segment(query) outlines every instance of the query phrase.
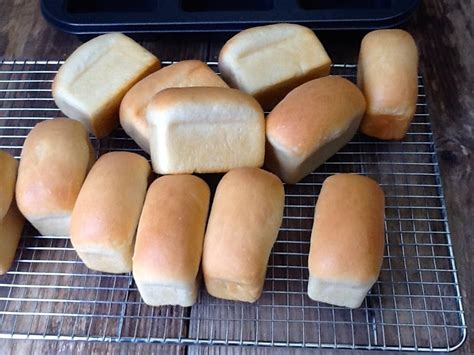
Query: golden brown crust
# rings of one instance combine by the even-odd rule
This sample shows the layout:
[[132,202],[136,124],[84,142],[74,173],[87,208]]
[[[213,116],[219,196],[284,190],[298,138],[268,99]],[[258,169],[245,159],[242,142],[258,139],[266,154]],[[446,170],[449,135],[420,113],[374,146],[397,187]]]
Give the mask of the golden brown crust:
[[107,136],[119,123],[119,108],[121,100],[129,89],[138,81],[161,67],[159,59],[153,55],[130,38],[120,33],[109,33],[97,37],[85,43],[75,50],[59,70],[52,85],[52,92],[55,102],[64,114],[83,123],[86,129],[100,138]]
[[158,108],[161,110],[168,107],[172,109],[184,103],[197,103],[205,105],[207,104],[211,105],[217,103],[227,104],[232,103],[239,102],[239,104],[252,107],[256,111],[262,112],[261,107],[253,97],[242,92],[236,89],[216,87],[188,87],[184,88],[169,88],[162,91],[154,97],[149,104],[148,109]]
[[152,100],[147,109],[147,118],[150,129],[150,137],[151,155],[154,171],[160,174],[202,173],[225,172],[233,168],[242,167],[259,167],[263,164],[265,149],[265,123],[263,110],[253,97],[237,90],[228,88],[207,87],[168,88],[157,94]]
[[201,179],[192,175],[170,175],[158,178],[150,187],[148,191],[138,227],[134,256],[133,269],[134,277],[142,282],[158,284],[181,283],[195,283],[200,263],[205,226],[209,206],[210,190],[206,183]]
[[[151,170],[149,164],[146,159],[137,154],[126,152],[112,152],[101,156],[91,170],[78,197],[71,219],[71,242],[79,255],[87,265],[101,271],[117,273],[131,271],[131,262],[133,242],[143,204]],[[117,265],[121,265],[126,270],[110,268],[110,263],[104,259],[109,255],[114,255],[117,259]],[[87,258],[94,258],[93,254],[102,255],[104,258],[103,265]]]
[[413,112],[405,115],[391,115],[367,113],[365,114],[360,126],[360,131],[369,136],[385,140],[402,140],[408,130],[411,123],[411,117],[413,117],[414,111]]
[[416,110],[416,105],[418,89],[418,53],[415,41],[408,32],[396,29],[390,30],[379,30],[368,33],[362,41],[358,69],[358,84],[367,99],[367,112],[361,123],[361,131],[367,135],[386,140],[398,140],[404,137]]
[[365,100],[359,89],[348,80],[337,76],[327,76],[304,84],[292,91],[267,117],[266,129],[268,139],[292,152],[298,156],[306,157],[340,131],[345,130],[353,119],[362,115],[365,108]]
[[120,121],[123,128],[137,143],[145,151],[149,152],[149,142],[148,125],[146,119],[146,107],[154,95],[165,89],[175,87],[192,87],[196,86],[201,87],[228,87],[226,83],[213,71],[204,63],[198,60],[185,60],[165,67],[146,77],[134,85],[126,94],[120,106]]
[[[38,123],[29,133],[24,143],[19,166],[16,196],[18,207],[28,220],[44,234],[56,234],[54,230],[50,231],[48,227],[38,227],[36,221],[41,220],[45,221],[49,219],[62,218],[71,214],[78,195],[88,171],[95,158],[86,130],[79,122],[65,118],[57,118]],[[63,235],[68,231],[58,231]]]
[[382,262],[384,247],[384,195],[382,190],[376,182],[369,178],[362,176],[350,174],[338,174],[330,177],[325,180],[316,205],[308,264],[311,277],[315,277],[330,282],[353,285],[364,285],[368,283],[374,283],[378,277]]
[[206,221],[209,207],[210,191],[206,183],[200,178],[190,175],[170,175],[159,178],[151,185],[146,198],[138,228],[133,259],[133,273],[137,286],[144,301],[148,304],[156,306],[169,304],[174,305],[190,306],[195,303],[199,286],[198,277]]
[[121,88],[117,93],[103,108],[101,112],[97,114],[92,121],[93,132],[98,139],[103,138],[109,135],[119,124],[119,112],[122,99],[125,95],[136,82],[161,68],[159,62],[154,62],[144,69],[132,79],[128,85]]
[[295,183],[313,170],[349,141],[356,132],[365,109],[365,100],[360,90],[348,80],[337,76],[329,76],[310,81],[298,87],[288,94],[269,114],[266,121],[267,150],[265,166],[286,182]]
[[224,78],[230,85],[254,96],[266,110],[270,110],[278,102],[291,90],[306,81],[329,74],[331,61],[322,45],[312,30],[300,25],[283,23],[250,28],[239,33],[226,42],[219,55],[219,68]]
[[243,168],[231,170],[224,176],[217,187],[205,237],[202,266],[207,289],[213,296],[252,302],[259,297],[263,284],[270,252],[275,241],[282,221],[284,202],[284,194],[283,183],[274,175],[258,168]]
[[4,151],[0,151],[0,221],[4,218],[10,208],[12,201],[13,201],[18,169],[18,162],[14,158],[14,157]]
[[25,220],[17,208],[15,201],[13,201],[7,213],[2,220],[0,218],[0,240],[1,244],[0,251],[0,275],[6,274],[10,268],[15,255],[16,251],[21,235]]

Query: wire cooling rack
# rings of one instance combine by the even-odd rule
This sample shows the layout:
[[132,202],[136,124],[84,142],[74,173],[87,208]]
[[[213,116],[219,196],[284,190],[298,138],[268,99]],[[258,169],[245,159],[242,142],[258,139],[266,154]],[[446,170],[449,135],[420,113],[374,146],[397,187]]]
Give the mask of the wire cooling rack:
[[[30,225],[26,227],[11,271],[0,279],[0,337],[9,338],[197,344],[244,345],[361,349],[449,351],[458,348],[466,338],[466,328],[441,183],[422,78],[420,77],[417,113],[409,132],[403,142],[383,142],[358,135],[343,149],[321,167],[297,185],[285,186],[286,200],[283,225],[271,255],[262,297],[254,305],[211,298],[201,286],[197,304],[191,308],[171,307],[149,307],[142,302],[131,274],[113,275],[88,270],[78,258],[67,237],[40,236]],[[380,277],[359,309],[351,310],[311,301],[306,294],[308,274],[307,259],[314,207],[323,179],[337,172],[354,172],[372,177],[382,185],[386,195],[386,249]],[[19,158],[25,137],[34,125],[42,120],[61,115],[51,98],[51,83],[61,61],[0,61],[0,147]],[[92,142],[99,155],[111,150],[129,150],[144,153],[120,129],[110,137]],[[355,65],[333,65],[333,73],[355,80]],[[213,176],[207,179],[214,186],[217,178]],[[209,66],[218,69],[213,61]]]

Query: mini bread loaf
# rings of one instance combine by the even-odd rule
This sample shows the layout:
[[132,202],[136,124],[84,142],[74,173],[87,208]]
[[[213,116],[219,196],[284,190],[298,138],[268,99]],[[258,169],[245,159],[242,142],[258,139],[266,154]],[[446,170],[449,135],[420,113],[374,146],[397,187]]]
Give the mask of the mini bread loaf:
[[226,83],[213,71],[204,63],[198,60],[186,60],[168,66],[151,74],[133,86],[123,99],[120,108],[120,123],[127,134],[144,150],[149,153],[150,152],[149,141],[149,131],[146,119],[146,107],[154,95],[167,88],[176,87],[193,87],[198,86],[207,87],[228,87]]
[[171,88],[162,91],[155,96],[149,105],[147,111],[147,118],[150,128],[150,137],[151,155],[154,171],[160,174],[199,173],[210,173],[225,172],[233,168],[242,167],[259,167],[263,164],[265,149],[265,124],[263,111],[256,100],[250,96],[235,89],[210,87],[193,87],[189,88]]
[[146,197],[138,228],[133,261],[133,275],[139,291],[145,303],[153,306],[170,305],[191,306],[196,302],[198,287],[198,273],[200,264],[206,221],[208,213],[210,194],[209,188],[203,180],[195,176],[189,175],[172,175],[159,178],[150,187]]
[[360,306],[367,293],[377,279],[381,268],[384,249],[384,195],[382,190],[376,182],[369,178],[362,176],[347,174],[337,174],[326,179],[323,184],[321,192],[317,201],[312,232],[308,264],[309,268],[309,275],[308,294],[311,299],[335,305],[356,308]]
[[19,211],[14,200],[12,202],[8,211],[4,218],[0,220],[0,275],[5,274],[10,268],[15,255],[24,225],[25,219]]
[[24,143],[19,167],[16,194],[17,203],[20,210],[26,218],[42,235],[59,236],[69,235],[70,219],[76,200],[85,178],[95,159],[95,154],[89,140],[87,132],[79,122],[65,118],[56,118],[38,123],[29,133]]
[[251,28],[243,31],[231,38],[223,47],[219,56],[219,68],[224,78],[231,86],[239,89],[255,97],[265,109],[270,110],[289,92],[294,88],[309,80],[328,75],[330,71],[331,61],[324,48],[312,30],[299,25],[281,23]]
[[18,162],[14,158],[14,157],[4,151],[0,151],[0,220],[4,218],[10,208],[12,201],[13,201],[18,168]]
[[59,70],[53,82],[52,93],[56,104],[64,114],[83,123],[88,131],[100,138],[107,136],[117,126],[119,119],[119,108],[121,100],[129,89],[138,81],[150,73],[160,68],[160,61],[153,55],[127,36],[119,33],[109,33],[95,38],[87,42],[74,51]]
[[271,111],[266,122],[267,148],[265,166],[287,183],[296,183],[313,171],[343,147],[356,133],[365,109],[365,100],[359,89],[349,81],[341,77],[335,76],[329,76],[308,82],[295,89]]
[[71,219],[71,241],[77,253],[87,267],[94,270],[113,273],[123,273],[132,271],[132,263],[133,245],[137,227],[145,196],[151,171],[149,164],[145,158],[137,154],[128,152],[112,152],[101,156],[91,170],[78,197]]
[[367,100],[367,109],[360,128],[364,134],[384,140],[399,140],[404,137],[416,111],[416,107],[418,88],[418,51],[413,37],[406,31],[395,29],[389,30],[379,30],[368,33],[362,41],[359,60],[357,81]]
[[232,170],[225,175],[218,185],[214,199],[204,242],[202,266],[207,291],[213,296],[225,299],[253,302],[259,298],[262,292],[269,256],[278,234],[282,220],[284,205],[284,190],[282,182],[274,175],[258,168],[242,168]]

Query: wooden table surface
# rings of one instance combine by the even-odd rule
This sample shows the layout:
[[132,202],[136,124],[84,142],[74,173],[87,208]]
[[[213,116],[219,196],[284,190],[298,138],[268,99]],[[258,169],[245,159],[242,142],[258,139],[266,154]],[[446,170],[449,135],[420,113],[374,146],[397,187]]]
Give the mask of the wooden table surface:
[[[426,91],[432,119],[432,123],[448,210],[448,214],[469,332],[474,324],[473,311],[473,265],[471,257],[474,253],[473,242],[469,240],[474,229],[474,203],[473,199],[474,183],[473,171],[474,165],[474,47],[472,15],[474,11],[474,2],[470,0],[424,0],[415,17],[402,26],[414,35],[419,47],[421,66],[426,78]],[[81,43],[75,36],[60,32],[47,24],[40,14],[39,1],[23,0],[0,0],[0,59],[64,59]],[[284,350],[192,346],[188,347],[149,345],[94,343],[57,341],[0,340],[1,353],[54,353],[58,352],[75,353],[85,352],[90,353],[109,351],[115,353],[143,352],[150,353],[194,353],[198,354],[235,353],[288,353]],[[186,34],[182,35],[157,35],[142,44],[163,59],[187,59],[216,60],[220,48],[230,34]],[[334,62],[356,63],[359,46],[363,33],[355,32],[318,33]],[[459,352],[474,353],[474,342],[469,335],[466,342]],[[294,350],[299,353],[304,351]]]

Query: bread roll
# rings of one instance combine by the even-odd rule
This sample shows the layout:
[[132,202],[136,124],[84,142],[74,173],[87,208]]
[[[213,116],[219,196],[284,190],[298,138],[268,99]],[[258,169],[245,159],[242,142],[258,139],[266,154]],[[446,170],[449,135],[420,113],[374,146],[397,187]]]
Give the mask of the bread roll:
[[282,23],[251,28],[243,31],[231,38],[223,47],[219,56],[219,68],[224,78],[231,86],[239,89],[255,97],[266,110],[270,110],[289,92],[294,88],[309,80],[328,75],[330,71],[331,61],[324,48],[312,30],[299,25]]
[[282,220],[284,205],[284,190],[282,182],[273,174],[256,168],[233,169],[224,176],[217,187],[205,237],[202,265],[207,291],[213,296],[226,299],[253,302],[259,298],[262,292],[269,256],[278,234]]
[[365,109],[365,100],[359,89],[349,81],[341,77],[329,76],[308,82],[295,89],[271,111],[266,122],[267,149],[265,166],[287,183],[296,183],[313,171],[343,147],[346,143],[352,139],[358,128]]
[[198,273],[200,264],[205,228],[209,205],[210,191],[206,183],[200,178],[190,175],[177,175],[175,176],[164,176],[158,179],[151,185],[146,197],[138,228],[133,261],[133,275],[139,291],[145,303],[153,306],[170,305],[191,306],[196,302],[198,287]]
[[16,197],[19,209],[27,219],[42,235],[57,236],[64,236],[69,235],[70,219],[77,197],[87,174],[95,159],[95,154],[89,140],[87,132],[79,122],[64,118],[57,118],[40,122],[31,130],[24,143],[20,161],[16,191]]
[[24,226],[25,219],[21,214],[18,209],[15,202],[13,200],[6,215],[0,221],[0,241],[1,245],[0,250],[0,275],[6,274],[10,268],[13,260],[15,256],[19,241],[21,237],[21,233]]
[[368,33],[364,38],[362,42],[359,60],[357,81],[367,100],[367,110],[361,124],[361,130],[364,134],[384,140],[399,140],[404,137],[415,114],[418,90],[418,51],[414,40],[410,34],[402,30],[392,29],[390,30],[379,30]]
[[119,33],[109,33],[95,38],[78,47],[60,68],[53,82],[52,93],[56,104],[64,114],[83,123],[88,131],[100,138],[107,136],[117,126],[119,119],[119,108],[121,100],[129,89],[138,81],[150,73],[160,68],[160,61],[153,55],[127,36]]
[[133,86],[123,99],[120,108],[120,121],[123,128],[128,135],[144,150],[149,153],[150,152],[149,141],[149,131],[145,113],[146,107],[155,94],[167,88],[176,87],[214,86],[219,87],[228,87],[226,83],[203,62],[196,60],[186,60],[168,66],[148,76]]
[[360,306],[367,293],[377,279],[381,268],[384,249],[384,195],[382,190],[376,182],[369,178],[362,176],[347,174],[338,174],[325,179],[316,206],[308,264],[309,268],[309,275],[308,294],[311,299],[335,305],[356,308]]
[[13,200],[17,176],[18,166],[18,162],[14,158],[14,157],[7,153],[0,150],[0,220],[4,218],[8,211],[10,207]]
[[154,171],[160,174],[199,173],[211,173],[224,172],[237,167],[259,167],[263,164],[265,148],[265,124],[263,111],[257,102],[250,96],[234,89],[210,87],[200,87],[196,88],[173,88],[162,91],[154,97],[147,110],[147,119],[150,126],[150,137],[151,155]]
[[151,170],[148,161],[140,155],[128,152],[112,152],[101,156],[91,170],[82,188],[72,215],[71,226],[71,241],[77,253],[87,267],[94,270],[113,273],[123,273],[132,271],[132,262],[133,244],[140,215],[144,201]]

